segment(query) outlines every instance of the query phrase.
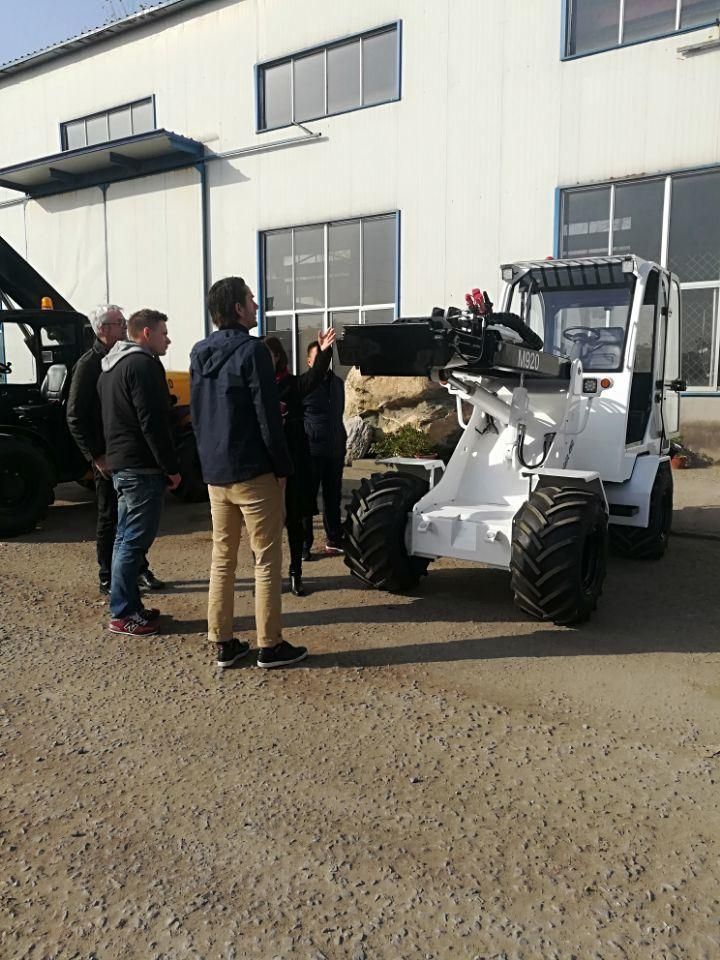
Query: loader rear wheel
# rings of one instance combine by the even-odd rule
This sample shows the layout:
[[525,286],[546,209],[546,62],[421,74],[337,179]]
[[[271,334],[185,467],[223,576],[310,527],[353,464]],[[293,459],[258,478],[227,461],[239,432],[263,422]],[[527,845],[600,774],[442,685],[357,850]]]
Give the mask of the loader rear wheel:
[[427,571],[429,559],[409,556],[405,544],[405,533],[409,515],[413,506],[429,489],[429,483],[414,475],[388,471],[363,480],[359,489],[354,492],[344,525],[345,539],[345,562],[354,576],[372,587],[392,592],[399,592],[414,587]]
[[53,500],[53,477],[51,465],[41,451],[30,442],[10,437],[2,437],[0,441],[0,536],[13,536],[32,531],[40,520],[46,515],[48,506]]
[[647,528],[633,527],[615,524],[610,524],[610,545],[614,554],[624,557],[635,559],[658,560],[663,556],[667,548],[671,529],[673,508],[673,481],[670,463],[664,462],[659,465],[651,493],[649,512],[649,522]]
[[536,490],[518,512],[513,521],[513,535],[511,553],[511,583],[517,605],[538,619],[563,625],[585,622],[594,610],[602,590],[606,569],[608,525],[605,507],[599,496],[591,490],[548,486]]

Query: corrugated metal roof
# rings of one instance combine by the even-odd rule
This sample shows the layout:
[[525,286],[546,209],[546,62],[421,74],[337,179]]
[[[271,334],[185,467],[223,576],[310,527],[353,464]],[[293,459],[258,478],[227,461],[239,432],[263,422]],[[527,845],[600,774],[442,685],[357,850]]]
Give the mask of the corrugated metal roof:
[[210,1],[211,0],[166,0],[166,2],[141,10],[130,16],[103,25],[61,42],[31,53],[12,61],[0,65],[0,82],[8,76],[33,68],[41,64],[61,57],[114,36],[142,26],[151,22]]

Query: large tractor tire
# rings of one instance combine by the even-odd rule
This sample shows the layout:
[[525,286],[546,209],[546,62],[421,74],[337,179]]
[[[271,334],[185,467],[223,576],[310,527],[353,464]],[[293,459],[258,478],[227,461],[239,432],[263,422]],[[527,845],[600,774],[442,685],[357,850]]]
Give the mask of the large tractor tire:
[[605,507],[599,496],[591,490],[548,486],[536,490],[518,512],[513,521],[513,535],[511,553],[511,583],[517,605],[538,619],[564,625],[581,623],[587,620],[595,609],[602,590],[606,570],[608,523]]
[[0,437],[0,536],[9,537],[32,531],[47,512],[48,507],[53,501],[53,468],[43,452],[30,442],[21,438],[9,437]]
[[661,559],[667,548],[672,524],[673,502],[673,479],[669,462],[664,462],[659,465],[651,493],[648,526],[644,528],[610,524],[610,545],[614,554],[633,559],[656,560]]
[[201,466],[197,450],[196,440],[193,433],[184,433],[178,444],[178,457],[182,479],[180,485],[172,492],[179,500],[189,503],[205,502],[209,498],[207,486],[203,480]]
[[408,555],[405,543],[405,534],[409,515],[415,503],[430,489],[428,482],[411,474],[388,472],[363,480],[359,489],[354,492],[344,525],[345,539],[345,562],[352,574],[367,585],[391,592],[400,592],[416,586],[421,576],[425,574],[430,560]]

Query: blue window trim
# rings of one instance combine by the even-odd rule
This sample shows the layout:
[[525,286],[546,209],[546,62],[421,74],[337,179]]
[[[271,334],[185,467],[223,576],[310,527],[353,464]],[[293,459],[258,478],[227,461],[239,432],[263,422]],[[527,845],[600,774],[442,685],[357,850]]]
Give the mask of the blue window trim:
[[257,294],[256,299],[258,303],[258,333],[261,337],[265,335],[265,317],[264,304],[265,300],[264,289],[264,244],[263,242],[264,234],[270,231],[263,231],[257,230],[256,235],[257,269],[257,284],[256,288]]
[[554,193],[554,225],[553,248],[553,255],[556,259],[560,257],[561,231],[562,227],[562,206],[563,188],[556,187]]
[[565,61],[571,61],[614,51],[619,51],[642,44],[677,36],[682,36],[692,32],[710,29],[716,26],[716,21],[686,27],[619,44],[573,54],[568,53],[568,47],[570,39],[570,25],[572,0],[561,0],[562,8],[561,37],[561,53],[560,60]]
[[606,188],[633,183],[646,183],[655,180],[663,180],[668,177],[677,178],[715,172],[720,172],[720,163],[715,163],[686,168],[667,170],[641,176],[634,175],[601,180],[580,184],[559,185],[555,188],[554,257],[561,258],[563,205],[564,197],[567,193]]
[[396,20],[359,32],[351,34],[256,63],[254,67],[255,134],[271,132],[295,126],[295,121],[275,126],[263,126],[263,97],[261,88],[263,73],[266,68],[292,62],[293,60],[337,47],[349,42],[395,30],[397,43],[397,82],[394,96],[378,103],[364,104],[341,111],[330,113],[323,113],[317,116],[304,119],[301,123],[309,123],[328,118],[373,108],[396,102],[402,99],[402,20]]
[[[555,188],[555,215],[554,232],[555,258],[561,258],[562,222],[563,211],[562,206],[563,198],[566,193],[575,191],[606,188],[612,185],[632,183],[643,183],[668,177],[679,177],[710,172],[720,172],[720,163],[684,168],[662,172],[641,177],[633,176],[566,186],[559,186]],[[720,391],[705,391],[694,388],[680,394],[683,398],[720,398]]]
[[[401,242],[400,221],[402,212],[398,209],[377,213],[367,213],[338,219],[334,218],[297,223],[286,226],[269,228],[257,231],[256,241],[257,247],[257,270],[258,276],[257,289],[259,297],[258,306],[258,331],[261,336],[265,336],[265,292],[264,279],[265,275],[264,250],[264,244],[263,240],[266,234],[315,226],[325,227],[327,225],[374,219],[391,216],[395,216],[396,242],[395,302],[396,317],[400,317]],[[341,307],[333,308],[326,304],[317,310],[328,314],[334,310],[341,311]],[[358,312],[362,314],[364,307],[360,307]],[[370,310],[373,305],[367,305]],[[282,311],[287,313],[292,311]]]
[[[134,99],[125,103],[117,104],[107,108],[95,111],[89,114],[73,118],[59,123],[59,140],[61,153],[68,151],[65,132],[68,125],[102,116],[107,116],[111,113],[151,100],[153,119],[153,129],[157,129],[157,111],[156,96],[153,92],[151,95]],[[103,141],[110,144],[113,140]]]
[[630,183],[641,183],[672,177],[678,177],[720,171],[720,161],[714,163],[684,168],[662,170],[658,172],[646,174],[641,176],[635,175],[622,176],[583,183],[559,185],[556,189],[560,194],[572,191],[588,190],[616,185],[622,185]]

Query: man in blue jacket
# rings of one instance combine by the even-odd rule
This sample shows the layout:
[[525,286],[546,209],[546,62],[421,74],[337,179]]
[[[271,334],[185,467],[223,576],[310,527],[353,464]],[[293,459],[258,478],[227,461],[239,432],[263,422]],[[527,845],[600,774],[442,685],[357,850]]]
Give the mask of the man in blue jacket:
[[[315,497],[322,486],[324,527],[326,536],[324,552],[329,555],[343,554],[343,538],[341,520],[342,480],[347,438],[344,422],[345,393],[342,379],[329,370],[323,382],[304,400],[305,431],[308,437],[313,465],[313,485]],[[307,517],[305,524],[306,528],[303,559],[310,559],[313,542],[313,517]],[[307,362],[309,367],[313,366],[319,346],[315,340],[307,348]]]
[[204,480],[208,484],[213,528],[213,544],[208,603],[208,636],[217,646],[217,666],[230,667],[249,652],[249,643],[233,638],[234,590],[239,544],[243,525],[247,526],[251,549],[255,558],[255,612],[258,647],[257,666],[268,668],[286,666],[306,657],[306,648],[293,646],[282,638],[281,611],[281,581],[284,485],[293,468],[285,441],[272,359],[266,345],[248,332],[257,325],[255,297],[242,278],[229,277],[215,283],[208,293],[208,309],[216,330],[191,350],[191,414]]

